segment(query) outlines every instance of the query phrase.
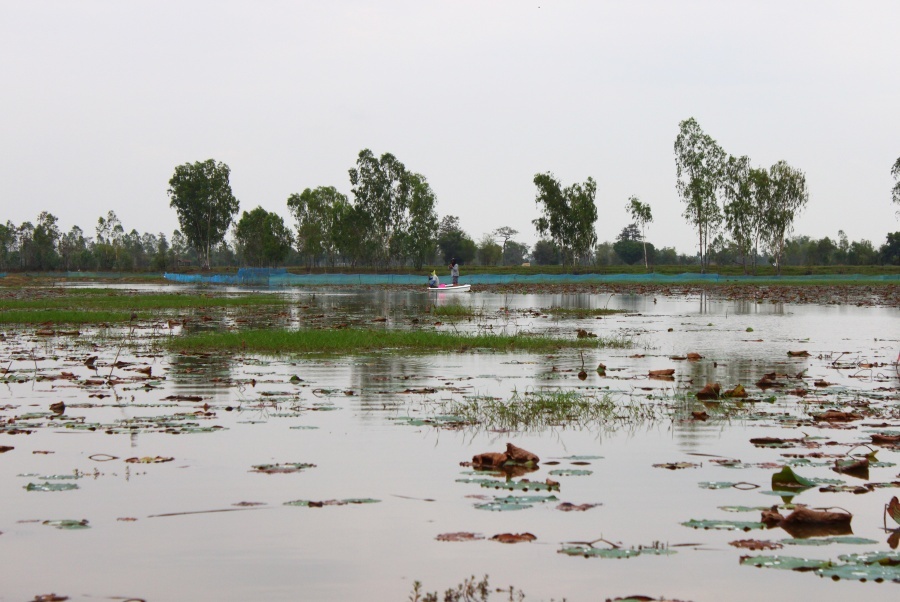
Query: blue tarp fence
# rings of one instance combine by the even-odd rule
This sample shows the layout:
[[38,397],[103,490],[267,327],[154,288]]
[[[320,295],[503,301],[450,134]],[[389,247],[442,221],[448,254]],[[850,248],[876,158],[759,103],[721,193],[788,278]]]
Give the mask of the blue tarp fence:
[[[641,283],[654,284],[700,282],[746,282],[762,281],[801,282],[807,280],[839,282],[851,282],[855,280],[900,282],[900,275],[863,276],[859,275],[795,276],[721,276],[717,274],[705,274],[689,273],[668,275],[652,274],[478,274],[460,277],[460,284],[567,283]],[[400,285],[427,285],[427,276],[404,274],[290,274],[285,269],[241,268],[236,275],[213,275],[165,273],[164,278],[171,281],[183,283],[272,286],[334,285],[337,286],[393,284]]]

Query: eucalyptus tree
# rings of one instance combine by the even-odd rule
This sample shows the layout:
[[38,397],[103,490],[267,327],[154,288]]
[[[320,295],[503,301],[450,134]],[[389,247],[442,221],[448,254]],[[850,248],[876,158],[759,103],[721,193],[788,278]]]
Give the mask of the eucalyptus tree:
[[483,266],[496,265],[502,261],[503,257],[503,248],[495,242],[494,236],[490,233],[485,233],[477,244],[477,255],[479,263]]
[[57,247],[61,235],[57,224],[59,218],[46,211],[42,211],[38,216],[32,236],[34,267],[41,270],[47,270],[56,268],[59,259]]
[[421,174],[412,173],[407,176],[410,192],[407,220],[403,237],[403,254],[410,259],[416,269],[421,269],[425,262],[433,259],[437,246],[437,237],[435,227],[437,216],[435,209],[436,203],[436,197],[430,186]]
[[75,224],[69,231],[61,236],[57,245],[63,268],[66,271],[82,269],[89,266],[89,254],[88,244],[89,240],[84,237],[83,230]]
[[725,153],[714,139],[704,133],[694,118],[690,118],[679,123],[679,133],[676,138],[674,148],[676,163],[676,190],[686,206],[683,216],[696,228],[698,234],[701,272],[705,271],[708,263],[707,250],[709,242],[722,220],[722,215],[716,194],[720,181],[725,160]]
[[651,207],[647,204],[643,203],[635,196],[630,196],[628,205],[625,207],[629,212],[633,221],[641,231],[640,238],[643,243],[643,253],[645,269],[649,269],[649,265],[647,251],[647,246],[645,232],[645,226],[653,221]]
[[466,265],[475,259],[477,255],[477,245],[465,231],[459,226],[459,220],[457,216],[448,215],[443,217],[438,228],[437,237],[437,245],[441,253],[443,262],[448,264],[451,259],[456,259],[458,263]]
[[256,267],[270,267],[276,265],[284,260],[292,249],[293,239],[291,232],[285,225],[281,216],[267,211],[260,206],[249,212],[244,211],[235,228],[235,238],[245,262]]
[[576,183],[563,189],[553,175],[549,172],[535,175],[533,181],[537,188],[536,201],[542,212],[542,216],[532,221],[539,235],[550,237],[559,249],[564,265],[568,262],[573,267],[577,260],[587,255],[591,250],[596,240],[594,225],[597,219],[597,210],[595,202],[596,182],[589,176],[584,184]]
[[17,245],[17,229],[13,223],[8,220],[6,224],[0,224],[0,270],[5,270],[11,267],[12,258],[15,252]]
[[[897,180],[892,190],[892,199],[895,204],[900,204],[900,156],[892,166],[891,173],[895,180]],[[897,213],[900,215],[900,212]]]
[[339,205],[348,203],[347,197],[332,186],[321,186],[314,189],[307,188],[300,194],[295,193],[290,195],[287,201],[288,207],[295,220],[296,234],[296,247],[298,252],[306,257],[309,264],[314,264],[318,258],[323,257],[332,263],[335,252],[335,225],[337,214],[335,208]]
[[176,209],[181,230],[190,245],[195,248],[204,268],[210,269],[210,252],[213,246],[224,240],[227,231],[239,209],[239,202],[233,195],[229,180],[230,176],[230,168],[226,164],[209,159],[202,162],[188,163],[178,166],[169,182],[168,194],[170,198],[170,206]]
[[755,190],[749,158],[745,156],[738,157],[729,156],[724,168],[721,183],[721,188],[724,198],[724,219],[727,231],[731,237],[742,264],[744,273],[748,272],[747,260],[754,251],[754,238],[762,216],[757,201],[763,198],[754,194]]
[[417,263],[426,253],[418,245],[428,246],[430,242],[428,232],[432,229],[437,218],[435,211],[436,199],[424,176],[409,171],[394,155],[387,153],[378,158],[368,149],[364,149],[358,155],[356,167],[349,171],[355,205],[365,218],[365,232],[357,233],[371,239],[374,256],[369,259],[386,264],[410,257]]
[[765,227],[768,249],[774,260],[778,274],[781,270],[781,259],[783,254],[786,236],[792,232],[794,220],[808,201],[808,194],[805,175],[802,171],[792,167],[784,161],[779,161],[769,169],[769,205],[765,213]]

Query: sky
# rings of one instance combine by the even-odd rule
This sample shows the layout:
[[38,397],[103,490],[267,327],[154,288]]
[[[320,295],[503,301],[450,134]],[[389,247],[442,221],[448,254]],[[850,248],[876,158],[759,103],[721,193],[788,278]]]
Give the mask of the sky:
[[57,216],[63,232],[76,225],[92,236],[99,218],[114,210],[126,230],[171,234],[179,225],[166,192],[176,166],[212,158],[231,167],[231,186],[243,212],[260,206],[294,224],[286,205],[289,194],[330,185],[351,197],[348,173],[362,149],[395,155],[410,170],[424,175],[436,194],[438,216],[453,215],[475,240],[503,225],[520,231],[513,239],[531,245],[537,240],[534,174],[550,171],[565,186],[593,177],[597,183],[598,241],[612,241],[631,221],[625,205],[632,194],[652,207],[647,240],[692,255],[699,249],[677,194],[673,146],[680,122],[691,117],[730,154],[749,156],[754,166],[767,167],[782,159],[806,174],[810,201],[795,223],[795,234],[836,238],[840,229],[852,240],[868,239],[878,248],[900,225],[891,197],[891,167],[900,155],[900,3],[896,0],[628,1],[469,0],[287,1],[258,0],[0,1],[0,223],[34,221],[42,210]]

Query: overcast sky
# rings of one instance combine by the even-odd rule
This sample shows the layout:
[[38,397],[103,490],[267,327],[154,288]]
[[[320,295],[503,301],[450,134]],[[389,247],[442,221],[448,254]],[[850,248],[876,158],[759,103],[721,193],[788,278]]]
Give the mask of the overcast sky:
[[565,186],[592,177],[598,182],[598,239],[611,241],[630,221],[624,205],[633,194],[652,207],[648,241],[694,254],[698,245],[676,193],[673,146],[680,121],[691,117],[731,155],[749,155],[754,165],[767,167],[781,159],[806,173],[811,200],[796,224],[796,234],[835,238],[842,228],[851,240],[868,239],[878,248],[900,225],[891,202],[891,167],[900,155],[900,0],[813,1],[583,1],[511,0],[233,1],[223,0],[83,1],[0,1],[0,222],[33,222],[42,209],[57,215],[62,231],[77,225],[93,236],[98,217],[113,209],[127,230],[170,234],[179,226],[165,190],[176,165],[212,158],[230,165],[232,188],[244,211],[259,206],[278,213],[292,226],[285,199],[308,187],[331,185],[350,196],[349,171],[361,149],[392,153],[410,169],[426,176],[438,199],[438,215],[455,215],[474,240],[502,225],[520,230],[517,240],[530,244],[537,240],[531,221],[538,216],[533,175],[550,170]]

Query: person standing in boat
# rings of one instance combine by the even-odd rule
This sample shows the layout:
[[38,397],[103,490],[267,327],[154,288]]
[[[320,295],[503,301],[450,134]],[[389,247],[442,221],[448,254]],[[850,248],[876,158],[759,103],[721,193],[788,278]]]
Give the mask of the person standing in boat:
[[459,272],[459,268],[458,264],[455,259],[456,258],[451,258],[450,264],[449,266],[451,274],[452,282],[453,287],[458,285]]

